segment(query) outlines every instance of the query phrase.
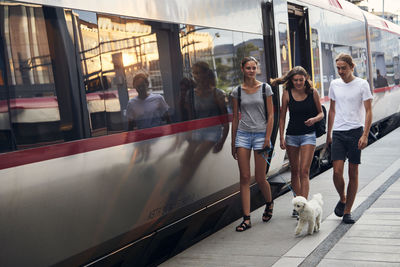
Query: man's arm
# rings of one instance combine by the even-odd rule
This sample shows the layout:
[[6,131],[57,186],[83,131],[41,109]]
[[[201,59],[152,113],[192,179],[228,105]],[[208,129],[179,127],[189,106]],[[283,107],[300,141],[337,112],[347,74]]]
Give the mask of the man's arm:
[[358,144],[358,148],[361,150],[365,148],[367,146],[368,142],[368,137],[370,129],[372,122],[372,99],[367,99],[369,100],[364,101],[364,107],[366,112],[365,119],[365,125],[363,133],[359,140]]
[[335,101],[331,99],[330,102],[330,106],[328,116],[328,126],[326,136],[326,143],[327,147],[331,142],[332,144],[332,131],[335,115]]

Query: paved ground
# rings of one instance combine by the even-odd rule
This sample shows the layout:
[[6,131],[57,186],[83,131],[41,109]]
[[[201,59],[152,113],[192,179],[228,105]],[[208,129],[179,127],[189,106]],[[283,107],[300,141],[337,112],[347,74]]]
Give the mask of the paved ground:
[[304,234],[300,237],[294,237],[294,231],[297,221],[290,216],[292,211],[291,202],[292,196],[290,192],[275,200],[274,217],[269,223],[263,223],[261,219],[263,208],[252,212],[252,228],[242,233],[236,233],[234,229],[242,220],[239,220],[205,239],[165,262],[160,266],[292,266],[337,266],[341,264],[349,266],[400,266],[400,149],[397,143],[400,138],[400,128],[369,146],[363,151],[362,162],[359,173],[359,191],[353,209],[353,215],[358,221],[353,225],[345,225],[333,213],[338,197],[332,182],[332,170],[327,171],[310,181],[310,195],[320,192],[324,199],[323,220],[320,232],[310,236]]

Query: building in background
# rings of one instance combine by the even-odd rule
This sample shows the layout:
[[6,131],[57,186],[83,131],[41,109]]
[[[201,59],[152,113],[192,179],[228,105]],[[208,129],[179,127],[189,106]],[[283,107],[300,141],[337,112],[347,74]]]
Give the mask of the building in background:
[[[382,10],[375,11],[375,9],[370,6],[368,2],[368,0],[346,0],[358,6],[358,7],[375,15],[382,17]],[[390,21],[396,24],[400,25],[399,17],[400,13],[400,10],[392,11],[394,12],[389,12],[384,10],[384,12],[383,16],[385,19]],[[389,9],[390,9],[389,4],[387,3],[385,3],[385,7]]]

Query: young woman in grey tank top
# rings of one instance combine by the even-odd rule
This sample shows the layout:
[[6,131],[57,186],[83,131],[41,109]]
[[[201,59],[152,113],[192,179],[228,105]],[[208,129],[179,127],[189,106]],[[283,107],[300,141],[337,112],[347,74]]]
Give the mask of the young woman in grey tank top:
[[[309,76],[305,69],[300,66],[296,66],[284,76],[271,81],[272,85],[284,84],[284,90],[282,96],[282,103],[279,128],[280,132],[280,147],[287,150],[290,165],[291,175],[291,185],[296,195],[305,197],[307,199],[309,192],[309,172],[314,153],[316,142],[316,138],[314,124],[323,119],[324,115],[322,109],[318,92],[312,88]],[[288,109],[290,117],[285,139],[284,131],[286,115]],[[297,212],[293,210],[292,215],[294,218],[298,216]]]
[[[257,151],[271,146],[270,139],[273,127],[273,113],[272,91],[269,85],[265,85],[266,94],[266,102],[267,112],[265,112],[262,90],[263,84],[256,79],[258,64],[257,60],[252,57],[246,57],[242,60],[241,67],[244,77],[244,82],[240,86],[241,90],[240,103],[239,108],[238,94],[239,87],[234,89],[232,93],[233,101],[232,142],[232,155],[238,162],[240,173],[240,190],[243,212],[243,220],[241,224],[236,227],[236,231],[241,232],[251,228],[250,213],[250,182],[251,178],[250,167],[250,163],[251,151],[254,150],[255,170],[255,178],[264,197],[266,202],[266,207],[261,220],[266,222],[271,219],[273,210],[273,204],[270,185],[266,179],[266,162],[263,158]],[[239,120],[239,109],[240,107],[241,115]]]

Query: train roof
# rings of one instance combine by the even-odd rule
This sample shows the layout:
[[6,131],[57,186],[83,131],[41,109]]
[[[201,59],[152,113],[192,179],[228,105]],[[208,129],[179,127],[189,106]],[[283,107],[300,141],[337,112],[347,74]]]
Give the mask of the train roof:
[[394,33],[400,35],[400,26],[391,22],[380,17],[365,11],[363,11],[363,15],[364,14],[367,21],[368,25],[376,28]]
[[306,3],[317,7],[337,13],[342,14],[342,15],[356,19],[360,21],[364,21],[364,19],[363,14],[361,9],[355,5],[347,1],[343,0],[297,0],[300,2]]
[[263,28],[261,7],[264,0],[250,0],[246,1],[240,0],[166,0],[128,0],[115,0],[111,1],[105,0],[64,0],[60,1],[50,0],[21,0],[20,2],[33,4],[53,6],[74,9],[111,14],[158,21],[196,25],[200,26],[225,29],[259,34],[263,34]]

